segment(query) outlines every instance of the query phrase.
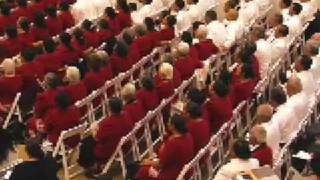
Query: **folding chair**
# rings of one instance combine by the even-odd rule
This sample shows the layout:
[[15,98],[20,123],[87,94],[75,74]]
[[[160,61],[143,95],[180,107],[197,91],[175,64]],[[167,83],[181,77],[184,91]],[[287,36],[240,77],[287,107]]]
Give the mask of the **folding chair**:
[[68,163],[68,159],[72,157],[73,152],[77,152],[78,151],[80,146],[80,141],[78,144],[75,148],[71,149],[68,149],[67,145],[63,142],[67,139],[74,136],[78,135],[80,136],[80,140],[83,139],[84,134],[86,129],[88,125],[86,121],[85,123],[70,129],[61,132],[60,136],[52,154],[53,158],[57,157],[58,155],[62,155],[62,160],[64,172],[64,180],[68,180],[74,177],[82,172],[81,170],[75,170],[75,172],[71,173],[70,171],[76,167],[77,167],[77,163],[71,163],[73,162]]
[[21,96],[21,92],[17,93],[15,98],[10,108],[9,112],[6,117],[6,118],[2,127],[3,129],[7,129],[10,124],[10,121],[14,115],[18,116],[18,121],[22,123],[23,120],[22,117],[20,109],[18,105],[19,100]]

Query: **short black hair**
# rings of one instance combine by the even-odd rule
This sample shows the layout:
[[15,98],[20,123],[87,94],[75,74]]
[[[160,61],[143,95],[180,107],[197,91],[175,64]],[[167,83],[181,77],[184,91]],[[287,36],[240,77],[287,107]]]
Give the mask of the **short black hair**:
[[173,28],[176,23],[176,17],[172,15],[169,15],[169,17],[168,15],[166,19],[169,27]]
[[126,31],[122,34],[122,40],[123,38],[124,42],[126,42],[127,45],[129,45],[133,43],[134,39],[133,33],[132,35],[130,32]]
[[25,0],[17,0],[17,3],[19,7],[23,7],[23,8],[27,7],[27,1]]
[[252,65],[252,64],[247,63],[243,63],[243,65],[241,71],[243,77],[247,79],[251,79],[255,77],[254,71]]
[[130,11],[136,11],[137,9],[137,4],[135,3],[129,3],[129,7]]
[[60,10],[63,11],[69,11],[70,7],[70,5],[66,2],[62,1],[60,4]]
[[44,39],[43,46],[46,52],[51,53],[55,51],[56,45],[53,39],[51,38],[49,38],[45,40]]
[[204,24],[203,23],[199,21],[195,21],[194,23],[193,21],[192,27],[193,31],[196,31],[200,26],[200,25]]
[[210,10],[206,12],[205,17],[211,21],[217,20],[217,15],[216,11]]
[[36,55],[36,53],[35,49],[31,48],[25,48],[27,49],[23,49],[21,52],[21,57],[25,60],[23,61],[31,62],[33,61]]
[[7,35],[9,39],[13,39],[17,38],[18,32],[17,33],[17,28],[14,26],[9,26],[5,29],[6,35]]
[[113,98],[110,98],[108,102],[110,109],[111,113],[116,114],[117,114],[121,113],[123,106],[123,104],[120,98],[116,97],[111,97]]
[[61,80],[57,74],[55,73],[49,72],[51,73],[47,73],[46,77],[47,76],[51,77],[48,79],[47,85],[49,88],[50,89],[55,89],[61,85]]
[[149,32],[154,31],[155,31],[155,24],[152,18],[151,17],[147,17],[144,19],[144,23],[146,27]]
[[130,9],[126,0],[117,0],[117,4],[120,9],[127,13],[131,12],[130,11]]
[[286,7],[290,7],[291,3],[292,5],[292,0],[282,0],[282,2]]
[[273,15],[275,19],[278,23],[279,24],[283,24],[283,15],[281,13],[277,13]]
[[289,30],[288,26],[284,25],[279,25],[278,29],[279,27],[279,31],[283,36],[287,36],[289,34]]
[[174,114],[170,119],[170,123],[174,128],[177,131],[181,134],[186,134],[188,131],[185,120],[183,117],[183,116],[176,114]]
[[201,106],[197,103],[191,101],[191,103],[190,101],[187,105],[187,112],[190,114],[191,118],[200,118],[202,115],[202,110]]
[[94,29],[94,27],[92,21],[91,21],[87,19],[86,19],[82,22],[81,27],[86,31],[93,31]]
[[122,58],[126,58],[127,57],[129,52],[128,47],[124,42],[120,41],[119,40],[116,44],[115,49],[116,54],[120,57]]
[[29,32],[30,28],[30,23],[28,19],[24,17],[22,17],[19,22],[18,22],[20,27],[22,27],[20,28],[24,30],[22,31]]
[[200,105],[204,104],[206,100],[206,96],[204,92],[203,94],[203,92],[196,88],[193,88],[189,90],[187,94],[188,99],[189,99],[194,102],[199,104]]
[[287,100],[286,94],[285,93],[281,87],[276,87],[271,90],[271,95],[270,100],[274,102],[275,102],[280,105],[285,103]]
[[309,70],[311,67],[313,62],[311,58],[310,57],[306,55],[302,55],[299,59],[300,59],[301,67],[302,65],[303,70]]
[[180,10],[184,8],[185,6],[185,2],[182,0],[175,0],[175,4]]
[[251,158],[251,153],[249,145],[249,142],[243,139],[239,139],[235,141],[233,145],[233,150],[236,156],[237,157],[244,160],[247,160]]
[[46,10],[46,12],[49,17],[53,17],[53,18],[57,17],[57,10],[55,6],[50,5]]
[[105,11],[105,16],[106,14],[109,18],[114,19],[115,19],[117,14],[116,13],[114,9],[115,8],[110,7],[106,7],[104,13]]
[[232,74],[227,70],[225,69],[220,72],[218,80],[223,82],[224,84],[228,86],[229,85],[231,84],[232,80]]
[[220,97],[224,97],[228,95],[229,91],[228,86],[223,82],[224,81],[218,80],[214,83],[214,91],[216,95]]
[[98,23],[99,27],[102,29],[109,29],[109,25],[108,21],[104,20],[106,19],[101,19]]
[[72,38],[70,34],[66,32],[64,32],[60,34],[59,37],[60,41],[67,47],[72,50],[73,50],[73,48],[71,44],[71,40]]
[[11,7],[7,4],[6,3],[4,4],[0,7],[1,11],[1,14],[5,16],[9,16],[11,13]]
[[189,46],[191,46],[193,42],[193,38],[192,33],[188,31],[184,31],[181,36],[181,40],[184,42],[189,44]]
[[25,149],[28,155],[32,158],[34,158],[38,160],[43,160],[45,157],[45,155],[42,149],[41,148],[41,147],[37,142],[33,140],[29,140],[26,144]]
[[57,106],[60,110],[67,110],[68,108],[71,104],[70,96],[65,92],[61,92],[55,97],[55,101]]
[[46,28],[47,26],[45,19],[45,15],[44,13],[39,11],[40,12],[36,12],[34,16],[34,25],[39,28]]
[[153,78],[149,77],[150,76],[145,76],[144,78],[143,76],[141,83],[142,81],[142,85],[144,88],[145,89],[149,91],[153,91],[154,89],[154,83]]
[[302,6],[300,3],[292,3],[292,5],[291,5],[293,10],[296,15],[299,14],[301,13],[299,12],[301,12],[303,7]]
[[1,144],[0,153],[0,163],[3,163],[8,158],[10,151],[13,151],[14,149],[14,145],[13,140],[11,135],[8,131],[8,130],[0,128],[0,146]]

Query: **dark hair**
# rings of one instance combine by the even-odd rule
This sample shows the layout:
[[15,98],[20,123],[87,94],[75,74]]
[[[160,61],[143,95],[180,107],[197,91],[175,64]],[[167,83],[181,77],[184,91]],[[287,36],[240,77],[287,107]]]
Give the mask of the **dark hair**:
[[172,15],[169,15],[169,17],[168,15],[166,19],[169,27],[173,28],[176,23],[176,17]]
[[194,4],[196,4],[200,1],[198,0],[192,0],[193,5]]
[[86,31],[92,31],[90,32],[94,31],[94,27],[92,21],[91,21],[87,19],[86,19],[82,22],[81,27]]
[[256,27],[255,29],[254,27],[255,36],[260,39],[264,39],[265,37],[265,28],[263,27]]
[[279,23],[277,24],[282,24],[283,22],[283,15],[280,13],[277,13],[275,14],[274,15],[275,20]]
[[292,3],[291,7],[292,5],[292,9],[296,15],[299,14],[301,13],[299,12],[301,12],[303,7],[302,6],[300,3]]
[[112,37],[107,40],[106,39],[106,43],[103,49],[104,50],[110,55],[112,55],[114,50],[114,48],[117,42],[117,40],[114,36]]
[[155,24],[152,18],[148,17],[147,16],[144,20],[144,23],[146,27],[149,32],[155,31]]
[[57,17],[57,10],[55,6],[50,5],[46,10],[46,12],[49,17],[53,17],[53,18]]
[[105,19],[101,19],[98,23],[100,29],[105,29],[103,30],[109,29],[109,24]]
[[4,4],[0,7],[1,9],[1,14],[5,16],[9,16],[11,13],[11,7],[7,4],[6,3]]
[[73,46],[71,44],[71,35],[65,32],[64,32],[60,34],[59,37],[60,41],[70,50],[74,50]]
[[47,83],[47,87],[48,85],[49,89],[55,89],[59,86],[61,85],[61,81],[58,75],[54,73],[50,72],[49,74],[48,72],[46,76],[49,77]]
[[200,105],[196,103],[191,101],[191,102],[188,103],[187,108],[187,112],[190,114],[191,118],[200,118],[202,115],[202,109]]
[[123,106],[123,104],[120,98],[116,97],[111,97],[113,98],[110,98],[108,102],[109,104],[110,110],[113,114],[117,114],[121,113]]
[[201,105],[206,101],[206,97],[205,93],[204,93],[201,91],[195,88],[193,88],[189,90],[187,94],[188,100],[189,98],[192,102],[199,103],[197,104]]
[[105,10],[105,14],[111,19],[115,19],[117,14],[116,14],[115,10],[111,7],[106,7]]
[[36,12],[34,16],[34,25],[39,28],[46,28],[47,26],[45,19],[45,16],[43,12]]
[[271,90],[271,95],[270,100],[274,102],[275,102],[280,105],[285,103],[287,100],[286,94],[285,93],[281,87],[276,87]]
[[310,45],[310,54],[313,56],[315,56],[319,54],[319,47],[318,47],[314,45]]
[[56,47],[56,45],[53,39],[51,38],[49,38],[45,40],[44,39],[43,46],[46,52],[51,53],[55,51]]
[[311,58],[310,57],[306,55],[302,55],[300,58],[300,63],[303,69],[304,70],[308,70],[310,69],[313,62]]
[[184,8],[185,6],[185,2],[182,0],[175,0],[175,4],[180,10]]
[[320,157],[316,157],[316,158],[311,159],[310,165],[313,172],[316,176],[320,176],[320,167],[319,169],[320,165]]
[[93,53],[94,54],[90,54],[88,58],[87,63],[88,69],[95,72],[99,72],[99,71],[101,67],[101,62],[100,58],[97,54]]
[[55,97],[55,101],[57,106],[60,110],[67,110],[70,105],[71,105],[71,101],[69,95],[65,92],[61,92]]
[[254,71],[252,65],[247,63],[244,63],[242,67],[241,72],[242,76],[246,79],[251,79],[255,77]]
[[34,58],[36,55],[35,49],[31,48],[26,48],[28,49],[23,49],[21,52],[21,56],[24,60],[24,61],[28,62],[32,62]]
[[18,32],[17,33],[17,28],[14,26],[9,26],[5,29],[6,35],[7,35],[9,39],[13,39],[17,38]]
[[170,123],[178,133],[182,134],[186,134],[188,131],[185,120],[184,120],[183,116],[176,114],[175,114],[171,117],[170,122]]
[[19,26],[24,30],[22,31],[29,32],[30,28],[30,24],[28,19],[24,17],[22,17],[19,22]]
[[129,13],[130,11],[130,9],[128,5],[126,0],[117,0],[117,3],[118,7],[126,13]]
[[290,7],[291,3],[292,5],[292,0],[282,0],[282,2],[286,7]]
[[45,155],[41,148],[41,147],[37,142],[33,141],[28,141],[26,144],[25,149],[27,153],[30,157],[35,158],[39,160],[43,160],[45,157]]
[[199,21],[195,21],[192,25],[192,30],[195,31],[199,28],[199,26],[203,24],[203,23]]
[[190,47],[191,45],[192,47],[193,39],[192,33],[188,31],[184,31],[181,36],[181,40],[184,42],[189,44]]
[[221,71],[218,79],[220,80],[218,81],[222,81],[226,86],[227,84],[227,86],[231,84],[232,80],[232,74],[227,70],[225,69]]
[[151,4],[152,2],[152,0],[144,0],[144,4]]
[[154,89],[154,82],[152,78],[150,77],[143,77],[142,80],[142,85],[144,88],[145,89],[149,91],[153,91]]
[[82,29],[78,28],[76,28],[75,30],[74,28],[73,35],[73,36],[77,42],[78,42],[82,45],[86,44],[85,43],[85,39]]
[[206,18],[211,21],[217,20],[217,13],[215,11],[211,10],[210,10],[206,12],[205,15]]
[[288,26],[284,25],[279,25],[278,29],[279,27],[279,32],[280,32],[282,36],[287,36],[289,34],[289,30]]
[[133,36],[130,32],[126,31],[122,34],[122,38],[127,45],[129,45],[133,43],[134,37]]
[[62,3],[60,3],[60,10],[63,11],[69,11],[70,7],[70,5],[66,2],[62,1]]
[[249,142],[243,139],[239,139],[235,141],[233,145],[233,150],[236,156],[237,157],[244,160],[247,160],[251,158],[251,153],[249,145]]
[[254,55],[254,54],[257,49],[257,47],[256,43],[252,42],[246,42],[244,48],[246,52],[247,50],[247,52],[249,56]]
[[9,152],[14,150],[14,145],[12,137],[8,131],[4,129],[0,128],[0,140],[1,144],[0,153],[0,164],[6,160],[7,160],[9,153]]
[[224,97],[228,95],[229,91],[228,87],[225,83],[220,80],[217,80],[214,84],[214,90],[216,95],[220,97]]
[[129,3],[129,6],[128,4],[130,11],[136,11],[137,9],[137,4],[135,3]]
[[124,42],[120,41],[119,40],[116,44],[115,48],[115,52],[118,56],[122,58],[126,58],[128,56],[129,50],[128,52],[128,47]]
[[25,0],[17,0],[17,3],[19,7],[21,7],[26,8],[27,6],[27,1]]

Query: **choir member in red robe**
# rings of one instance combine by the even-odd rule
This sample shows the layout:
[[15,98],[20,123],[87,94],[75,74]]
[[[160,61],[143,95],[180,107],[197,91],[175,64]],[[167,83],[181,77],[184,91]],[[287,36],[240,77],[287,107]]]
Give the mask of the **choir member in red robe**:
[[33,0],[31,4],[30,3],[29,8],[32,14],[34,15],[39,12],[44,12],[45,8],[45,4],[43,0]]
[[202,111],[201,106],[194,102],[189,102],[187,106],[187,124],[188,132],[192,135],[194,143],[195,153],[196,153],[202,148],[208,144],[210,137],[210,127],[208,121],[204,120],[202,116]]
[[147,33],[146,36],[148,36],[152,43],[152,48],[154,48],[160,45],[161,37],[161,36],[160,32],[156,31],[155,27],[155,23],[152,18],[148,17],[144,19],[144,25],[145,25],[147,29]]
[[94,48],[99,46],[99,44],[100,40],[98,35],[92,22],[88,20],[84,20],[81,26],[83,31],[84,37],[86,39],[88,46],[93,47],[94,47]]
[[105,19],[101,19],[99,22],[99,29],[97,33],[97,35],[99,39],[99,44],[100,44],[112,38],[113,36],[113,34],[110,28],[109,29],[109,25],[108,23]]
[[87,59],[87,65],[89,70],[90,71],[86,73],[84,78],[84,82],[87,88],[87,92],[90,93],[95,90],[103,86],[105,81],[104,80],[100,75],[101,62],[100,58],[97,54],[93,53],[94,54],[90,54]]
[[162,63],[159,69],[159,79],[155,81],[156,83],[156,88],[158,95],[160,99],[167,98],[173,94],[174,92],[173,72],[173,68],[171,64],[167,63]]
[[62,21],[61,19],[57,17],[57,11],[56,7],[52,6],[49,6],[46,11],[48,16],[46,20],[47,26],[49,33],[50,36],[54,36],[63,32],[63,26]]
[[62,21],[63,26],[63,30],[67,30],[66,29],[74,26],[75,24],[75,20],[70,11],[70,7],[68,3],[62,2],[60,5],[60,10],[61,10],[59,14],[59,17]]
[[138,37],[134,40],[134,44],[139,48],[139,51],[141,56],[145,56],[151,53],[153,47],[152,40],[149,36],[146,35],[146,30],[145,26],[141,25],[137,25],[135,28],[135,32],[137,36]]
[[121,31],[122,29],[120,25],[119,18],[118,20],[117,15],[115,11],[112,7],[107,7],[105,10],[105,17],[108,22],[110,28],[113,33],[113,35],[118,35]]
[[44,0],[44,3],[46,7],[52,6],[57,7],[57,5],[58,5],[60,0]]
[[80,72],[78,68],[73,66],[71,66],[67,68],[65,78],[64,80],[68,83],[67,84],[64,88],[64,89],[69,96],[70,97],[71,103],[75,103],[78,101],[83,99],[88,95],[87,90],[87,89],[84,82],[80,80]]
[[0,41],[0,43],[5,49],[5,57],[10,58],[8,57],[12,57],[16,55],[20,52],[21,48],[22,48],[20,43],[19,42],[18,34],[17,29],[16,27],[12,26],[8,26],[5,31],[7,38],[3,40]]
[[0,24],[0,35],[3,35],[6,27],[9,26],[15,26],[16,22],[16,18],[12,13],[11,15],[11,10],[10,6],[6,5],[8,4],[3,4],[1,7]]
[[[164,141],[159,150],[158,155],[159,160],[150,160],[148,159],[143,161],[142,164],[146,166],[147,165],[151,166],[156,169],[156,167],[160,167],[159,173],[156,178],[159,180],[175,180],[184,166],[186,164],[193,158],[195,154],[194,149],[194,142],[192,137],[188,130],[184,120],[180,115],[174,115],[171,119],[169,124],[169,128],[171,135]],[[137,179],[141,179],[139,176]]]
[[96,145],[94,149],[95,156],[99,162],[105,162],[112,154],[115,150],[121,138],[129,133],[129,132],[133,127],[133,123],[129,115],[122,111],[123,106],[120,98],[111,98],[108,103],[110,108],[111,114],[110,116],[105,118],[99,125],[99,127],[97,131],[94,135],[96,141]]
[[129,55],[128,48],[126,44],[122,42],[118,42],[116,45],[114,54],[110,57],[110,62],[114,75],[116,75],[122,72],[124,72],[128,70],[132,67],[133,63],[131,57],[129,57]]
[[171,16],[166,17],[163,22],[164,28],[159,31],[160,33],[160,40],[163,41],[167,41],[171,40],[175,37],[174,30],[175,32],[174,27],[176,23],[176,19],[175,17],[170,15]]
[[107,53],[105,51],[101,50],[102,51],[97,51],[97,56],[98,54],[101,63],[100,76],[104,81],[105,82],[112,79],[113,78],[113,74],[111,66],[109,61],[109,57]]
[[87,51],[90,47],[89,47],[88,43],[85,38],[82,30],[80,29],[82,28],[75,28],[72,35],[73,35],[72,42],[71,41],[72,47],[74,47],[78,54],[82,57],[84,57]]
[[34,107],[34,112],[36,117],[44,117],[44,116],[47,112],[47,111],[56,106],[55,99],[55,98],[57,95],[61,90],[59,87],[61,83],[60,79],[59,78],[56,74],[52,73],[48,73],[45,77],[44,82],[45,80],[45,87],[47,89],[43,92],[38,94],[36,98],[36,101]]
[[199,53],[197,49],[193,44],[193,37],[191,33],[192,32],[186,31],[184,31],[181,36],[181,40],[189,45],[189,55],[193,58],[197,60],[199,60]]
[[138,46],[137,47],[137,43],[134,43],[134,39],[135,37],[133,32],[129,30],[126,30],[122,35],[122,39],[124,40],[127,45],[129,49],[129,55],[131,58],[134,64],[138,62],[142,57],[140,53],[140,50]]
[[71,65],[76,65],[78,62],[80,55],[76,49],[72,46],[71,41],[71,35],[67,33],[61,33],[59,37],[60,43],[55,52],[57,56],[61,59],[64,64]]
[[20,45],[21,43],[22,49],[30,48],[35,40],[35,39],[33,35],[30,31],[30,24],[28,19],[26,18],[20,18],[18,22],[19,34],[18,36],[19,40]]
[[233,105],[229,96],[228,87],[221,81],[219,80],[214,83],[213,88],[212,96],[207,104],[207,107],[209,114],[211,129],[212,132],[215,132],[219,130],[222,125],[230,120],[232,116],[233,109]]
[[117,18],[119,22],[121,29],[123,29],[127,27],[130,27],[132,25],[132,21],[130,13],[130,10],[126,0],[117,0],[118,13]]
[[160,101],[157,93],[155,87],[154,83],[152,78],[148,77],[143,77],[142,82],[142,88],[138,90],[137,94],[136,95],[137,101],[138,99],[141,103],[142,101],[143,106],[146,111],[154,110],[160,103]]
[[207,99],[206,95],[203,91],[199,91],[201,90],[194,88],[190,88],[187,94],[188,102],[192,102],[196,103],[201,107],[202,119],[206,120],[210,125],[210,122],[209,113],[207,107],[205,103],[206,103],[206,99]]
[[[46,115],[44,119],[44,123],[47,136],[48,140],[55,145],[57,142],[62,131],[75,127],[80,124],[80,112],[78,108],[73,105],[70,101],[68,94],[64,93],[59,93],[54,98],[56,103],[56,107],[50,110]],[[81,137],[77,136],[72,136],[74,137],[67,138],[65,142],[68,147],[75,147],[78,143]]]
[[18,0],[17,3],[18,7],[13,11],[13,15],[18,18],[24,17],[28,19],[29,21],[33,20],[33,16],[31,10],[30,12],[30,8],[28,8],[28,5],[27,0]]
[[218,53],[219,49],[215,46],[211,39],[207,39],[207,29],[204,25],[200,25],[198,29],[196,31],[196,37],[199,41],[195,46],[198,52],[199,58],[202,62],[203,61],[207,59],[212,55]]
[[44,13],[40,12],[37,12],[34,17],[34,25],[31,29],[31,32],[34,37],[36,41],[41,41],[46,39],[50,37],[49,31],[47,25],[45,18],[45,17]]

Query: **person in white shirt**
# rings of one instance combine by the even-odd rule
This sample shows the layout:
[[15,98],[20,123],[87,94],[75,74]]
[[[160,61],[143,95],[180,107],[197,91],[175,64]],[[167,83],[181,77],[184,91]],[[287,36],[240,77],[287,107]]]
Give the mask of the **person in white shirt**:
[[178,36],[183,32],[187,30],[191,27],[192,22],[189,14],[187,10],[185,10],[185,2],[182,0],[175,0],[174,7],[173,5],[173,10],[175,10],[177,14],[176,15],[176,19],[177,21],[175,31],[175,35]]
[[289,30],[290,39],[292,39],[294,38],[302,32],[303,26],[300,16],[301,15],[299,15],[302,10],[302,6],[298,3],[292,3],[292,4],[289,9],[289,15],[290,15],[288,19],[284,21],[284,24],[288,26]]
[[252,34],[251,39],[256,42],[257,49],[255,53],[255,55],[257,58],[259,62],[259,67],[261,79],[267,76],[269,67],[272,61],[272,44],[269,42],[265,40],[265,29],[262,27],[255,27],[252,32]]
[[131,15],[133,22],[137,24],[142,24],[145,18],[151,16],[153,13],[153,9],[151,4],[152,2],[152,0],[143,0],[143,5],[139,10],[132,14]]
[[198,4],[198,0],[187,0],[188,6],[187,5],[189,15],[191,19],[191,22],[199,21],[202,20],[203,16],[204,9],[203,11],[200,6]]
[[286,105],[287,98],[285,93],[282,88],[278,87],[277,87],[271,90],[271,92],[270,103],[276,111],[272,117],[272,120],[271,118],[272,123],[278,123],[279,128],[281,137],[281,142],[284,143],[288,142],[292,135],[292,133],[296,131],[295,124],[291,122],[297,122],[296,118],[297,118],[295,113],[293,109],[289,106]]
[[316,40],[311,39],[306,42],[303,52],[306,55],[311,57],[312,61],[312,63],[310,71],[312,72],[313,76],[313,77],[315,81],[319,86],[320,82],[320,56],[319,52],[320,42],[314,41]]
[[217,173],[214,179],[215,180],[230,180],[234,178],[241,172],[259,168],[259,163],[257,159],[251,158],[251,154],[249,146],[249,142],[242,139],[237,139],[239,140],[236,140],[232,147],[232,152],[231,152],[234,157],[227,164],[223,165]]
[[275,32],[275,39],[272,43],[272,53],[273,51],[272,61],[274,62],[278,61],[278,59],[283,57],[287,52],[288,48],[288,41],[289,29],[286,25],[280,25],[276,27]]
[[269,104],[263,104],[258,106],[256,114],[256,118],[257,124],[265,128],[267,135],[266,141],[268,146],[272,149],[273,154],[273,158],[274,162],[277,160],[280,152],[280,148],[281,136],[278,123],[275,123],[271,121],[273,114],[273,107]]
[[224,43],[226,40],[227,30],[224,24],[217,20],[217,13],[214,11],[210,10],[206,12],[205,17],[205,22],[207,23],[208,35],[207,37],[213,41],[215,45],[217,45],[220,49],[223,47]]
[[239,12],[239,20],[246,26],[250,25],[255,18],[259,17],[259,7],[257,3],[255,1],[251,0],[244,0],[244,3],[242,3]]
[[283,24],[283,17],[281,13],[276,13],[274,14],[273,14],[267,17],[267,25],[269,29],[266,32],[266,36],[268,37],[268,41],[270,42],[274,40],[275,36],[275,31],[276,27]]
[[289,9],[292,3],[292,0],[281,0],[280,3],[281,13],[285,22],[286,21],[289,19],[290,16],[289,13]]
[[302,12],[300,14],[301,18],[303,23],[307,23],[308,21],[312,20],[312,19],[314,15],[317,10],[317,7],[314,7],[311,0],[300,0],[302,7]]
[[253,0],[258,4],[259,8],[260,11],[264,11],[269,7],[270,7],[272,3],[271,4],[271,0]]
[[228,21],[225,22],[227,26],[227,36],[226,40],[224,44],[224,47],[227,49],[233,46],[235,42],[235,41],[239,39],[243,36],[244,32],[244,26],[242,22],[238,18],[238,11],[234,10],[235,9],[231,9],[227,12],[226,16],[226,20]]
[[315,93],[316,89],[316,83],[313,77],[313,75],[311,71],[310,70],[312,64],[312,60],[309,56],[303,55],[296,58],[294,66],[296,73],[297,71],[297,76],[301,81],[303,89],[303,90],[310,98],[314,98]]

